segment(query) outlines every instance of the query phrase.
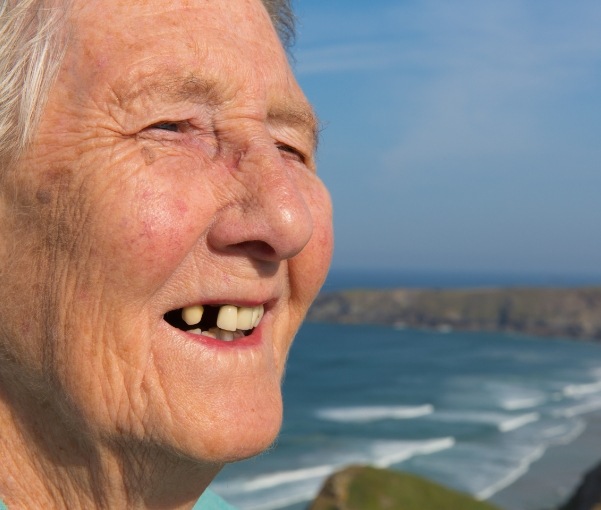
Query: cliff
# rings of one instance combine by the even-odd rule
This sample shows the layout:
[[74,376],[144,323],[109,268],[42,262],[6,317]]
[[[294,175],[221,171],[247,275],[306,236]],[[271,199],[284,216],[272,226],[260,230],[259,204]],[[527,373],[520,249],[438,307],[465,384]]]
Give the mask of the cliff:
[[601,340],[601,287],[564,289],[532,288],[474,289],[446,290],[404,289],[386,290],[355,290],[321,294],[314,303],[308,314],[308,321],[319,322],[384,324],[418,328],[503,331],[537,335]]
[[467,495],[444,487],[414,475],[383,469],[360,466],[351,466],[332,475],[325,483],[319,494],[310,506],[308,510],[469,510],[499,510],[493,505],[475,500]]

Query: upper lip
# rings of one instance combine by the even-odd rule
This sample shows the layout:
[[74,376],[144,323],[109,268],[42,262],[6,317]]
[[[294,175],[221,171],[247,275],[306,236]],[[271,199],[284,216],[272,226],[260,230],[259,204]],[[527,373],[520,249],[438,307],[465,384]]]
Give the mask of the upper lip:
[[273,308],[279,299],[278,296],[271,295],[269,296],[250,298],[240,298],[239,296],[236,298],[221,297],[217,298],[200,298],[191,300],[187,300],[181,304],[176,304],[163,313],[196,305],[211,306],[232,305],[238,307],[253,307],[263,305],[266,312],[267,311]]

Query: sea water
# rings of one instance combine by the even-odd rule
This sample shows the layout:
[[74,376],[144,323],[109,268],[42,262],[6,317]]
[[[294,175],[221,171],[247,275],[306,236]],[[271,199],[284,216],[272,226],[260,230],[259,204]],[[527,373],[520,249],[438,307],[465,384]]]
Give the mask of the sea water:
[[241,510],[304,509],[329,474],[342,466],[359,463],[410,471],[486,500],[524,475],[532,464],[554,445],[570,443],[586,429],[587,414],[601,410],[601,346],[591,343],[490,333],[419,331],[377,326],[307,324],[303,326],[293,345],[284,384],[285,417],[282,432],[274,447],[262,456],[227,467],[214,483],[213,488]]
[[[360,463],[411,471],[487,500],[528,472],[532,463],[541,458],[549,448],[572,443],[587,428],[587,419],[601,410],[601,345],[500,334],[400,330],[391,327],[306,324],[301,330],[293,346],[284,385],[285,415],[282,433],[272,449],[259,457],[227,467],[212,486],[242,510],[303,509],[330,473],[344,465]],[[424,288],[536,286],[562,287],[601,284],[601,275],[445,273],[432,271],[338,271],[331,271],[324,286],[324,292],[350,288],[426,287]]]

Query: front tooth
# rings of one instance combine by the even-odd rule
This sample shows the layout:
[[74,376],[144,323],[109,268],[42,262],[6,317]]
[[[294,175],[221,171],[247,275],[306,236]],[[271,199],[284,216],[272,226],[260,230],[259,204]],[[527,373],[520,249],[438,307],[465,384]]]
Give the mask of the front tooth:
[[204,310],[203,305],[198,305],[194,306],[183,308],[182,313],[182,318],[187,325],[193,325],[197,324],[201,321]]
[[258,305],[260,306],[256,307],[257,311],[257,313],[256,317],[254,321],[254,327],[257,327],[259,324],[264,314],[264,306],[262,305]]
[[224,305],[220,307],[217,319],[217,325],[220,329],[233,332],[237,329],[237,320],[238,310],[236,306],[230,305]]
[[237,330],[249,330],[253,328],[253,314],[254,308],[244,307],[239,307],[237,315]]

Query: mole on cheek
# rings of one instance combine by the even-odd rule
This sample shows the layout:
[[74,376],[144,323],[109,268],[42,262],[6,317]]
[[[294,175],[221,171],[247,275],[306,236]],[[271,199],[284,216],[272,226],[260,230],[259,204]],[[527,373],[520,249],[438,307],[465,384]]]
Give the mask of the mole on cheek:
[[141,153],[147,166],[152,165],[156,159],[156,155],[154,151],[148,147],[144,147],[141,149]]
[[51,200],[52,196],[50,191],[45,189],[41,189],[43,190],[38,190],[36,194],[36,199],[42,204],[48,204]]

